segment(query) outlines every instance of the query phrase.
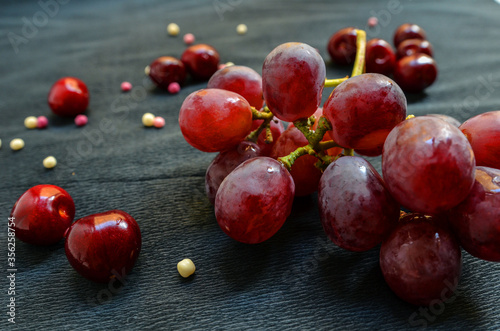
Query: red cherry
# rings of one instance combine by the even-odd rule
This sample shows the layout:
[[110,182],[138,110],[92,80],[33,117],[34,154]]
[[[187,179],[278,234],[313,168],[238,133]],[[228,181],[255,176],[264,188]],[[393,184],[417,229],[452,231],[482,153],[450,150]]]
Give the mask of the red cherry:
[[397,61],[394,73],[394,79],[404,92],[420,92],[432,84],[436,80],[438,72],[437,65],[433,58],[423,53],[419,53],[413,55],[407,56]]
[[396,54],[398,59],[411,55],[418,53],[423,53],[433,57],[433,50],[432,46],[429,41],[420,39],[407,39],[400,43],[400,44],[397,48]]
[[181,85],[183,84],[186,77],[186,70],[184,65],[179,59],[169,56],[164,56],[158,58],[151,63],[150,66],[149,76],[154,83],[158,86],[166,90],[168,90],[169,85],[174,82],[175,82]]
[[62,239],[66,230],[70,226],[75,214],[75,206],[72,197],[63,189],[54,185],[38,185],[31,188],[21,195],[14,205],[10,215],[14,218],[14,228],[16,237],[25,242],[36,245],[48,245],[56,243]]
[[66,238],[65,249],[68,260],[74,269],[83,276],[90,280],[97,282],[107,282],[114,277],[118,277],[128,274],[134,265],[140,252],[141,246],[141,235],[139,227],[136,221],[128,214],[120,210],[113,210],[105,212],[91,215],[78,219],[68,230],[66,234]]
[[48,104],[55,115],[72,117],[85,112],[89,103],[89,95],[87,87],[83,81],[73,77],[65,77],[58,80],[51,88],[48,97]]
[[196,79],[201,80],[206,80],[210,78],[218,69],[219,61],[219,55],[215,48],[211,46],[204,44],[199,44],[188,47],[181,56],[181,60],[184,64],[189,73]]
[[426,36],[426,32],[419,26],[415,24],[407,23],[400,25],[396,30],[394,34],[394,44],[396,48],[400,45],[399,44],[405,40],[410,39],[420,39],[424,40],[427,39]]
[[355,59],[356,51],[356,45],[357,35],[355,27],[348,27],[340,30],[335,33],[329,40],[327,47],[328,52],[334,62],[340,65],[348,65],[353,63]]

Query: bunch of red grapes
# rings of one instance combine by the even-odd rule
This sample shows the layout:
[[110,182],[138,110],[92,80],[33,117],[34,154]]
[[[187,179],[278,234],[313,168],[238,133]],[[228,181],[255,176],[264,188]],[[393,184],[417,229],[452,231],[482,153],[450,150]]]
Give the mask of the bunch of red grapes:
[[[326,81],[325,62],[315,48],[303,43],[287,43],[278,46],[264,59],[261,76],[252,69],[242,66],[231,66],[218,71],[212,76],[206,88],[192,93],[183,101],[179,116],[180,128],[187,142],[201,151],[219,152],[206,171],[206,190],[221,229],[232,238],[244,243],[256,244],[267,240],[279,230],[290,214],[295,196],[308,195],[317,191],[321,222],[328,237],[338,246],[351,251],[366,251],[380,245],[380,263],[384,278],[397,295],[411,304],[427,305],[434,300],[442,300],[443,289],[452,284],[457,285],[462,263],[461,246],[472,255],[490,261],[500,261],[500,116],[499,110],[477,116],[462,124],[448,116],[407,116],[407,99],[398,83],[381,73],[363,73],[365,55],[368,62],[370,48],[366,43],[364,31],[354,29],[356,50],[352,78]],[[399,77],[411,63],[427,56],[417,52],[403,56],[395,67],[394,77]],[[403,25],[396,34],[397,45],[413,44],[416,36]],[[382,177],[366,159],[353,153],[361,155],[382,156]],[[326,83],[337,86],[320,109],[322,94]],[[427,76],[414,76],[412,84],[422,86],[428,84]]]
[[[433,58],[433,47],[427,39],[427,34],[421,27],[415,24],[405,23],[397,28],[393,37],[394,49],[388,41],[379,38],[375,38],[368,41],[366,45],[366,72],[373,73],[378,73],[394,78],[398,85],[406,92],[416,93],[421,91],[433,84],[437,77],[438,72],[436,63]],[[349,65],[353,63],[356,55],[356,29],[353,27],[347,27],[336,32],[329,40],[327,49],[334,63],[342,65]]]

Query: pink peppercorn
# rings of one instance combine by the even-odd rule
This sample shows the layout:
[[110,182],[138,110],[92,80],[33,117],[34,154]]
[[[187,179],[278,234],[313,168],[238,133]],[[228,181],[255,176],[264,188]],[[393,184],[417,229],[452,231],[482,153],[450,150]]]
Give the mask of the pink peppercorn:
[[81,114],[76,116],[74,121],[77,126],[82,127],[80,126],[85,126],[88,122],[88,117],[85,115]]
[[378,18],[376,17],[371,17],[369,18],[367,23],[369,27],[375,27],[378,23]]
[[168,91],[172,94],[175,94],[179,92],[181,88],[179,84],[177,82],[174,82],[170,83],[168,87]]
[[37,119],[37,128],[42,129],[46,128],[47,127],[49,122],[47,118],[48,117],[43,116],[39,116]]
[[193,43],[194,43],[195,39],[195,37],[192,33],[188,33],[184,35],[183,39],[185,44],[189,45]]
[[127,92],[131,90],[132,88],[132,84],[129,82],[125,81],[121,83],[121,89],[123,92]]
[[153,123],[154,127],[159,128],[160,128],[164,127],[165,123],[165,119],[162,117],[158,116],[154,118],[154,122]]

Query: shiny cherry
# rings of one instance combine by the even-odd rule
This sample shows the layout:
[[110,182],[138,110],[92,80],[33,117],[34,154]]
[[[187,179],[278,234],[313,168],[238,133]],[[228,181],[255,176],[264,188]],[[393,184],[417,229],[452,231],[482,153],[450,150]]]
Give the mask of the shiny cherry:
[[395,31],[393,39],[396,49],[402,41],[409,39],[423,39],[423,40],[427,39],[425,31],[418,25],[409,23],[406,23],[399,26]]
[[411,55],[419,53],[423,53],[433,57],[433,49],[431,44],[429,41],[420,39],[407,39],[400,43],[397,48],[396,55],[398,59]]
[[356,52],[356,45],[357,35],[355,27],[347,27],[338,31],[332,35],[328,42],[327,47],[328,52],[333,61],[337,64],[342,65],[349,65],[354,63]]
[[396,57],[393,49],[391,45],[386,41],[382,39],[375,38],[367,42],[366,49],[366,72],[383,74],[384,75],[389,76],[393,73],[396,61]]
[[68,260],[74,269],[83,276],[90,280],[97,282],[107,282],[114,277],[124,276],[129,273],[136,261],[141,249],[141,235],[139,227],[137,223],[130,215],[123,211],[119,210],[113,210],[105,212],[91,215],[79,219],[70,227],[66,233],[66,238],[65,249]]
[[58,80],[50,89],[48,97],[48,103],[53,113],[60,116],[71,117],[84,113],[88,106],[89,102],[89,93],[87,87],[84,82],[79,79],[72,77],[65,77]]
[[56,243],[62,239],[66,230],[70,226],[75,214],[75,206],[72,198],[67,191],[57,186],[45,184],[34,186],[21,195],[14,205],[11,212],[11,217],[14,217],[14,228],[16,237],[25,242],[36,245],[50,245]]
[[404,92],[420,92],[432,84],[436,80],[438,73],[437,65],[433,58],[423,53],[419,53],[405,57],[397,61],[394,73],[394,79]]
[[219,61],[219,54],[214,47],[204,44],[199,44],[188,47],[181,56],[181,60],[185,65],[187,70],[195,79],[202,80],[206,80],[210,78],[218,69]]
[[184,83],[186,76],[186,70],[184,65],[179,59],[169,56],[164,56],[156,59],[149,65],[150,69],[149,74],[150,79],[158,86],[168,91],[168,87],[171,83],[175,82],[181,85]]

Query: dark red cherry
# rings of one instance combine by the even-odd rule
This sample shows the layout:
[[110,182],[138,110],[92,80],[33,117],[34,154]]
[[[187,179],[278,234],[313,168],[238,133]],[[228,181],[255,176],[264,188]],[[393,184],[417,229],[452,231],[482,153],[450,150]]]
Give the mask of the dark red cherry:
[[420,39],[407,39],[400,43],[397,49],[396,55],[398,59],[411,55],[419,53],[423,53],[433,57],[433,49],[431,44],[429,41]]
[[356,52],[356,45],[357,35],[355,27],[348,27],[340,30],[333,34],[329,40],[327,47],[328,52],[333,61],[337,64],[342,65],[349,65],[354,63]]
[[395,31],[394,36],[394,44],[396,49],[402,41],[409,39],[423,39],[423,40],[427,39],[425,31],[418,25],[409,23],[401,24]]
[[367,42],[366,49],[366,72],[373,73],[377,73],[389,76],[393,73],[396,61],[396,57],[393,49],[391,45],[386,41],[382,39],[374,38]]
[[215,48],[211,46],[204,44],[199,44],[188,47],[181,56],[181,60],[185,65],[187,70],[195,79],[202,80],[206,80],[210,78],[218,69],[219,61],[219,55]]
[[87,87],[83,81],[73,77],[65,77],[58,80],[51,88],[48,97],[48,104],[51,109],[56,115],[68,117],[76,116],[76,115],[84,113],[88,106],[89,102],[89,93]]
[[90,280],[97,282],[107,282],[114,277],[122,277],[130,272],[136,261],[140,252],[141,246],[141,235],[139,227],[137,223],[130,215],[123,211],[119,210],[112,210],[106,212],[90,215],[79,219],[69,228],[66,234],[66,238],[65,249],[68,260],[74,269],[83,276]]
[[154,83],[158,86],[168,91],[168,87],[171,83],[175,82],[181,85],[184,83],[186,76],[186,70],[184,65],[179,59],[169,56],[164,56],[156,59],[149,65],[150,69],[149,76]]
[[422,53],[418,53],[401,59],[396,63],[396,67],[394,73],[394,79],[404,92],[420,92],[432,84],[436,80],[438,72],[436,62],[429,56]]
[[75,212],[75,206],[72,198],[67,191],[57,186],[48,184],[34,186],[21,195],[12,208],[11,215],[13,218],[15,234],[17,238],[25,242],[36,245],[48,245],[56,243],[61,240],[74,218]]

